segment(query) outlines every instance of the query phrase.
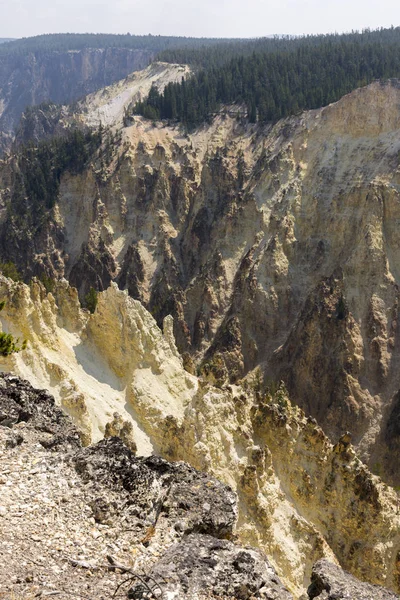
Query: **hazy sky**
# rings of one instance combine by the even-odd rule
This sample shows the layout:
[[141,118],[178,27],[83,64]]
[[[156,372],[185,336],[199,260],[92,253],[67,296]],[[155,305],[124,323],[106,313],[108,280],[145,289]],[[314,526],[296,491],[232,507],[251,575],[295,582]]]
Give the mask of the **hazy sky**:
[[374,28],[400,25],[400,4],[398,0],[110,0],[0,0],[0,37],[19,37],[58,32],[95,32],[118,33],[175,35],[221,37],[255,37],[278,33],[290,34],[340,32],[369,27]]

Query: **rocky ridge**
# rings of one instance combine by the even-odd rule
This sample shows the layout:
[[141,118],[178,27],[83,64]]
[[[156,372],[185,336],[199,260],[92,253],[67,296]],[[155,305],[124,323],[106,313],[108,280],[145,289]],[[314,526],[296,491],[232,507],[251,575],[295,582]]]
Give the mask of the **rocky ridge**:
[[[190,600],[256,600],[288,600],[292,597],[282,584],[265,556],[260,551],[235,544],[233,528],[236,518],[236,496],[229,487],[181,462],[170,463],[158,457],[136,458],[120,439],[114,437],[87,448],[82,449],[72,422],[55,405],[48,393],[36,390],[16,377],[2,375],[0,379],[0,485],[2,489],[0,512],[1,546],[0,593],[6,597],[30,599],[55,595],[65,600],[73,595],[76,600],[89,598],[108,599],[118,590],[122,596],[138,600],[146,598],[178,598]],[[382,588],[369,586],[358,581],[327,561],[320,561],[314,566],[308,598],[319,597],[323,589],[334,590],[335,598],[365,599],[367,592],[386,600],[399,597]],[[20,519],[29,514],[30,520]]]
[[357,598],[357,600],[368,600],[377,597],[390,600],[393,596],[390,592],[365,583],[361,583],[353,577],[336,566],[324,560],[320,560],[313,567],[311,579],[311,583],[308,589],[309,598],[323,598],[326,600],[339,600],[347,598]]
[[40,105],[29,108],[23,113],[15,133],[15,145],[37,142],[57,136],[62,136],[71,129],[80,128],[96,128],[101,127],[116,132],[125,124],[131,123],[130,115],[134,104],[148,95],[153,84],[162,91],[167,83],[181,81],[182,77],[187,77],[191,71],[187,65],[181,65],[158,62],[154,62],[145,69],[130,73],[123,79],[101,88],[80,99],[72,105],[50,103],[44,106]]
[[33,281],[30,287],[1,278],[0,297],[6,304],[0,315],[3,330],[28,341],[27,349],[1,360],[2,370],[12,371],[53,392],[61,406],[75,419],[85,443],[118,433],[141,454],[156,453],[169,460],[184,460],[199,470],[210,473],[234,489],[238,497],[238,517],[235,532],[242,544],[249,544],[264,551],[284,582],[297,598],[307,588],[313,563],[323,557],[336,562],[363,580],[399,590],[398,554],[400,550],[400,528],[397,493],[372,474],[359,459],[346,434],[334,445],[313,419],[291,404],[283,387],[272,394],[263,394],[257,381],[218,388],[186,371],[175,345],[171,318],[166,320],[163,334],[143,305],[115,286],[100,294],[95,314],[81,309],[76,292],[64,281],[56,285],[52,293],[47,293],[41,283]]
[[[236,517],[236,500],[232,489],[182,463],[169,463],[157,457],[138,458],[115,436],[88,449],[81,449],[77,431],[47,393],[38,391],[16,377],[2,376],[0,380],[0,432],[1,500],[0,513],[1,543],[0,592],[4,597],[29,598],[56,595],[61,598],[110,598],[129,573],[134,584],[128,596],[135,598],[169,598],[165,580],[168,576],[172,597],[187,598],[291,598],[260,551],[238,547],[230,541]],[[171,576],[164,570],[164,575],[155,572],[170,553],[179,553],[188,562],[191,555],[190,543],[195,543],[200,554],[213,554],[213,564],[203,556],[201,572],[191,574],[181,586],[171,584]],[[184,589],[188,582],[197,589],[195,596]],[[179,565],[178,559],[169,557],[170,570]],[[216,565],[220,572],[217,583],[212,583]],[[229,572],[235,572],[237,583],[230,580]],[[112,568],[113,564],[124,565],[125,569]],[[120,587],[126,594],[128,587]]]
[[19,54],[2,55],[0,59],[0,150],[9,149],[22,113],[29,106],[39,105],[44,102],[51,102],[59,104],[73,102],[88,94],[106,86],[125,77],[134,71],[145,68],[152,57],[151,51],[118,48],[96,49],[88,48],[76,51],[50,51],[39,53],[31,52]]

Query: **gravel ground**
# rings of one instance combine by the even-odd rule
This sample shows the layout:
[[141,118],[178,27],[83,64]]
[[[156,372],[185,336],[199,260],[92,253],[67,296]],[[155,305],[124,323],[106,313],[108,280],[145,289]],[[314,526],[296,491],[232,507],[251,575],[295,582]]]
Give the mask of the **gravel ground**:
[[[111,572],[106,568],[92,569],[73,566],[73,560],[95,565],[108,565],[107,556],[111,555],[125,565],[140,569],[141,564],[150,564],[159,554],[156,548],[146,548],[138,539],[146,537],[142,521],[138,521],[139,527],[133,526],[129,511],[123,508],[126,498],[121,492],[115,493],[92,481],[85,483],[77,474],[67,455],[47,450],[38,441],[38,433],[21,422],[12,429],[0,426],[0,598],[12,600],[45,597],[106,600],[110,598],[125,575]],[[113,515],[102,515],[98,507],[102,503],[113,507]],[[41,442],[51,434],[40,433]]]

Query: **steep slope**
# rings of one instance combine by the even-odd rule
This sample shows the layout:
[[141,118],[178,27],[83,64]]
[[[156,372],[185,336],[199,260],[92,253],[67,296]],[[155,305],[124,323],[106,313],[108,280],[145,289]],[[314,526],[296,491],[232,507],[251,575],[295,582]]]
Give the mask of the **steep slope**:
[[51,103],[28,108],[23,114],[17,128],[15,139],[17,145],[37,142],[53,136],[63,136],[69,129],[90,127],[95,128],[101,127],[110,128],[115,131],[132,120],[128,116],[131,112],[132,105],[147,95],[154,83],[160,91],[169,83],[180,81],[188,76],[191,71],[189,66],[155,62],[144,70],[131,73],[122,80],[92,93],[72,105],[59,105]]
[[[237,497],[229,487],[184,463],[170,463],[158,457],[138,458],[117,438],[113,437],[88,448],[81,449],[76,429],[47,392],[37,390],[15,376],[0,376],[0,457],[2,493],[0,511],[2,534],[0,574],[0,594],[7,596],[27,598],[55,596],[65,600],[72,595],[78,600],[89,597],[108,598],[115,595],[132,598],[178,598],[182,600],[235,600],[240,599],[289,600],[293,597],[283,586],[265,555],[254,548],[239,546],[233,532],[237,514]],[[399,597],[384,588],[363,583],[326,560],[320,560],[313,567],[307,597],[345,598],[394,600]]]
[[142,453],[155,452],[170,460],[185,460],[198,469],[207,471],[233,487],[238,495],[239,514],[236,532],[240,540],[264,550],[281,577],[297,597],[307,588],[313,563],[323,557],[336,561],[361,579],[399,590],[400,525],[397,494],[376,477],[360,462],[346,436],[333,445],[318,425],[290,403],[284,390],[280,388],[274,396],[255,393],[250,382],[219,389],[185,371],[174,343],[171,319],[166,320],[163,334],[144,307],[114,286],[99,295],[99,303],[94,315],[80,309],[76,293],[64,281],[57,285],[53,294],[47,294],[40,283],[33,282],[30,287],[1,278],[0,299],[7,303],[0,315],[3,330],[28,341],[27,349],[1,360],[1,370],[10,370],[27,378],[37,386],[52,390],[61,406],[75,419],[85,442],[117,432]]
[[[333,105],[288,119],[266,128],[249,127],[227,112],[189,136],[165,124],[156,125],[137,117],[126,128],[121,125],[121,109],[134,93],[135,80],[142,86],[145,76],[138,75],[126,88],[121,84],[85,100],[75,117],[87,123],[97,123],[103,117],[113,124],[114,138],[108,137],[79,173],[63,172],[58,202],[34,232],[19,224],[21,211],[30,214],[30,203],[21,202],[17,219],[10,204],[18,170],[14,157],[2,163],[0,170],[2,212],[1,251],[4,260],[13,260],[27,277],[45,272],[48,277],[67,277],[83,299],[91,286],[105,290],[112,280],[149,308],[160,326],[165,315],[173,314],[176,343],[189,364],[189,355],[215,383],[235,382],[260,365],[265,383],[273,387],[283,378],[293,399],[335,439],[348,429],[364,461],[394,484],[400,480],[392,449],[398,446],[398,434],[399,346],[398,329],[399,243],[396,223],[399,218],[400,87],[398,81],[378,82],[349,94]],[[175,66],[174,76],[179,78],[180,68]]]
[[142,69],[147,66],[153,55],[149,50],[138,49],[110,48],[87,48],[82,50],[66,51],[29,52],[4,54],[0,58],[0,149],[7,149],[12,141],[14,132],[22,113],[28,106],[40,104],[44,102],[67,103],[75,101],[85,95],[121,79],[134,71]]
[[[167,318],[163,337],[153,319],[140,303],[117,291],[116,286],[101,294],[95,316],[81,310],[76,291],[65,282],[58,285],[53,295],[47,295],[41,283],[33,283],[31,288],[18,284],[10,285],[8,280],[0,278],[0,294],[6,305],[1,315],[4,330],[29,341],[27,351],[2,359],[2,370],[12,370],[25,377],[35,385],[50,390],[61,404],[80,424],[85,442],[97,441],[103,437],[107,423],[112,423],[115,412],[123,414],[128,423],[132,423],[134,439],[141,454],[148,454],[159,445],[157,426],[159,420],[173,413],[179,421],[197,388],[197,380],[184,370],[173,339],[170,322]],[[158,346],[158,354],[153,353]]]
[[110,598],[119,591],[119,597],[143,598],[176,597],[188,600],[255,597],[266,600],[292,598],[277,577],[267,558],[259,551],[234,544],[231,540],[237,512],[235,494],[230,488],[184,463],[169,463],[157,457],[137,458],[116,436],[89,448],[81,449],[75,428],[46,392],[37,390],[15,377],[0,377],[0,460],[3,490],[0,510],[2,533],[0,576],[0,592],[3,596],[28,599],[56,595],[61,599]]
[[128,118],[130,106],[148,94],[152,85],[156,85],[161,90],[169,83],[180,81],[188,76],[191,71],[189,66],[155,62],[145,69],[131,74],[121,81],[88,96],[78,104],[77,110],[86,125],[93,127],[103,126],[120,127],[124,124],[124,118]]

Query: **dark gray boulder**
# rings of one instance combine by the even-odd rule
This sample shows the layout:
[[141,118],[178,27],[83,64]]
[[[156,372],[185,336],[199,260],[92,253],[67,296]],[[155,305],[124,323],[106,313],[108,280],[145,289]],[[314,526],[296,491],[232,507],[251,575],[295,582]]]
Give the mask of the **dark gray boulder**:
[[171,463],[157,456],[145,457],[136,457],[119,438],[111,437],[91,447],[86,448],[77,453],[73,459],[78,473],[85,479],[96,481],[114,489],[121,488],[128,492],[128,503],[135,506],[138,512],[154,524],[162,517],[181,535],[188,533],[204,533],[220,538],[231,538],[237,517],[237,499],[233,490],[216,479],[191,467],[187,463],[179,462]]
[[[10,428],[19,423],[24,422],[39,434],[39,442],[48,449],[64,448],[68,447],[75,449],[79,448],[81,444],[78,431],[70,418],[56,405],[53,397],[45,390],[36,389],[28,382],[10,374],[0,374],[0,426]],[[21,443],[15,435],[10,433],[9,448]],[[47,435],[40,438],[40,432]],[[15,437],[16,443],[12,441]]]
[[143,580],[135,583],[129,591],[128,596],[131,600],[140,600],[151,597],[172,598],[181,600],[230,599],[245,600],[257,598],[267,600],[291,600],[292,596],[283,585],[265,556],[258,550],[236,546],[230,541],[217,539],[207,535],[191,534],[184,537],[182,541],[168,549]]
[[313,567],[311,579],[311,584],[308,589],[308,595],[310,599],[318,598],[320,600],[391,600],[400,598],[396,594],[382,587],[362,582],[336,565],[325,559],[320,559]]

